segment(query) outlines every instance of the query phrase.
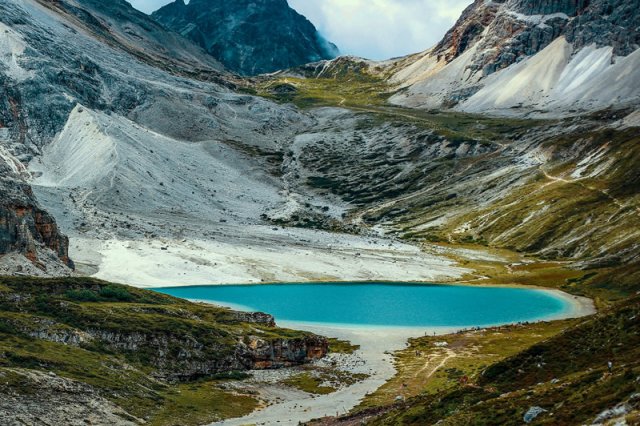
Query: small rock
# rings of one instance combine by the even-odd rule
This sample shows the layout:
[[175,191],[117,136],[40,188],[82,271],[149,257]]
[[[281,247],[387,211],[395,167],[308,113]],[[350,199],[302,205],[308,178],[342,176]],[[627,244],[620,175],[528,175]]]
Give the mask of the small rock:
[[530,423],[541,414],[545,412],[547,412],[548,411],[538,406],[533,406],[526,412],[523,418],[524,422],[528,424],[529,423]]

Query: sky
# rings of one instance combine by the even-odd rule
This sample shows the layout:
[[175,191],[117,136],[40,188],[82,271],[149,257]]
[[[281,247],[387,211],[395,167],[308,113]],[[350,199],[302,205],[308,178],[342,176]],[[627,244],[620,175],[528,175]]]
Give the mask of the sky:
[[[338,46],[342,54],[349,54],[376,60],[382,60],[422,51],[436,44],[459,17],[464,8],[470,4],[473,0],[288,0],[290,6],[309,19],[327,39]],[[129,0],[133,6],[148,14],[172,0]]]

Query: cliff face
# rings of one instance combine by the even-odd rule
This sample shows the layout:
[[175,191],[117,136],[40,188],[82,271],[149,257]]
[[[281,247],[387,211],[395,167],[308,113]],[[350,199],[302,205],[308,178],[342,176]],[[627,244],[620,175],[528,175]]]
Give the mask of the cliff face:
[[[60,233],[55,220],[46,212],[34,205],[23,205],[19,200],[17,204],[6,203],[7,200],[3,199],[0,209],[0,255],[15,251],[21,253],[35,264],[39,262],[38,247],[40,243],[55,253],[65,265],[73,269],[73,263],[68,256],[68,238]],[[0,198],[5,196],[0,190]]]
[[68,255],[68,238],[61,234],[53,217],[40,208],[29,186],[22,180],[20,173],[24,171],[21,163],[0,147],[0,256],[14,252],[20,253],[42,270],[46,270],[49,259],[43,252],[49,251],[65,265],[70,268],[74,266]]
[[200,340],[189,335],[184,335],[163,331],[146,333],[142,332],[126,332],[96,328],[80,329],[69,329],[56,322],[46,321],[37,323],[37,327],[15,323],[16,329],[34,338],[62,344],[83,347],[90,345],[98,345],[116,353],[126,353],[135,358],[144,356],[155,370],[154,376],[168,380],[176,380],[187,381],[232,371],[275,369],[300,365],[325,356],[328,351],[328,341],[322,337],[310,335],[294,338],[279,338],[267,339],[254,335],[240,336],[235,342],[231,341],[228,348],[211,346],[204,340]]
[[252,75],[271,72],[325,59],[331,59],[337,55],[337,48],[322,38],[312,23],[289,7],[286,0],[261,0],[257,1],[241,0],[232,2],[224,0],[191,0],[187,6],[183,0],[177,0],[151,14],[155,19],[166,26],[180,33],[205,49],[228,68],[241,74]]

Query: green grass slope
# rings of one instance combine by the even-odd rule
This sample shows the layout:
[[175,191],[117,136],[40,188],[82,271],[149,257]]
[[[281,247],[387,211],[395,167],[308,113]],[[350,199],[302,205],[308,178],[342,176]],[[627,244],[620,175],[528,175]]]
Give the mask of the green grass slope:
[[[550,425],[613,424],[639,424],[640,416],[640,296],[619,303],[610,309],[595,316],[584,320],[566,330],[470,375],[468,382],[450,386],[438,385],[441,390],[426,389],[425,393],[394,405],[372,408],[342,419],[327,419],[315,424],[332,425],[482,425],[523,425],[525,415],[534,406],[544,410],[529,424]],[[502,333],[490,332],[493,340]],[[415,345],[430,338],[416,339]],[[608,361],[614,365],[609,372]],[[501,330],[507,335],[510,330]]]
[[[240,416],[254,410],[258,403],[254,397],[222,390],[221,385],[227,378],[242,378],[241,370],[299,364],[326,352],[326,340],[308,333],[276,328],[269,317],[258,318],[215,307],[192,303],[153,292],[84,278],[60,279],[0,278],[0,398],[10,396],[26,401],[43,397],[38,391],[40,385],[30,372],[42,372],[90,386],[99,396],[112,402],[130,416],[153,425],[186,424],[200,424],[228,417]],[[16,419],[3,417],[0,408],[0,423]]]

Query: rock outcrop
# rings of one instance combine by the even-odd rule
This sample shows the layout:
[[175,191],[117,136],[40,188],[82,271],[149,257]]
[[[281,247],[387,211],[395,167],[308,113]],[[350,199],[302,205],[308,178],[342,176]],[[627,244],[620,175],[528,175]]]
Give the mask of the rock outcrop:
[[433,54],[449,63],[476,45],[474,59],[469,67],[472,72],[481,71],[485,76],[518,62],[524,57],[535,55],[563,34],[576,50],[593,43],[599,47],[612,46],[614,55],[627,56],[640,46],[640,36],[636,30],[640,24],[640,15],[637,5],[627,1],[581,0],[552,1],[544,0],[525,0],[491,1],[477,0],[466,9],[456,24],[433,50]]
[[134,357],[144,354],[156,369],[154,376],[165,379],[187,381],[216,374],[234,371],[275,369],[300,365],[325,356],[328,352],[328,342],[326,338],[310,335],[298,338],[287,339],[281,338],[271,339],[263,338],[257,335],[250,335],[240,338],[227,350],[218,353],[219,348],[212,347],[190,336],[167,333],[120,332],[115,330],[93,329],[81,330],[62,327],[57,323],[40,322],[38,329],[21,328],[19,324],[15,324],[17,329],[34,338],[69,345],[78,346],[96,344],[116,353],[126,353]]
[[[99,426],[115,425],[126,426],[135,426],[139,421],[109,400],[100,395],[98,391],[90,385],[53,374],[34,370],[20,369],[0,370],[0,423],[7,425],[30,424],[50,424],[74,426],[81,426],[89,424]],[[20,392],[4,383],[9,377],[14,380],[21,382],[21,388],[31,390],[26,392]]]
[[10,253],[19,253],[32,262],[43,271],[47,270],[52,257],[57,258],[68,268],[73,268],[73,263],[69,257],[68,250],[69,241],[67,237],[62,235],[53,217],[40,208],[29,186],[20,178],[20,173],[24,171],[24,166],[0,146],[0,257]]
[[321,36],[311,22],[288,6],[286,0],[238,0],[234,1],[218,0],[191,0],[188,5],[182,0],[177,0],[151,14],[156,20],[200,45],[229,69],[244,75],[253,75],[281,70],[316,61],[335,58],[338,52],[336,46],[330,43]]

